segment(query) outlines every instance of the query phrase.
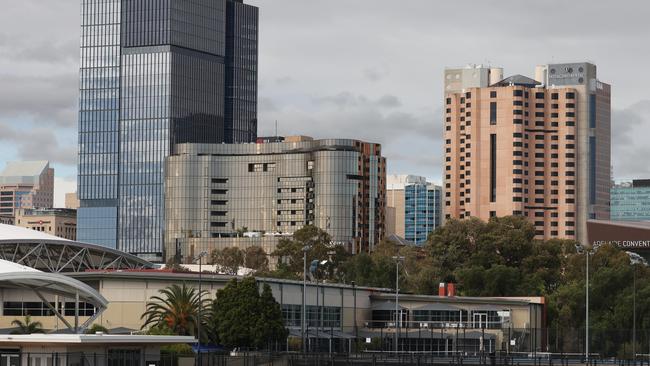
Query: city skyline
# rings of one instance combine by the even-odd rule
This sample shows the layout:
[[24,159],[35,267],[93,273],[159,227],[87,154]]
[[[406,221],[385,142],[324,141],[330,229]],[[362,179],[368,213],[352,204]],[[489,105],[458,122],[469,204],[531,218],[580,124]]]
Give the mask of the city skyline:
[[[261,7],[260,90],[259,134],[273,134],[277,118],[280,134],[303,133],[319,138],[353,136],[382,144],[389,163],[388,173],[420,174],[440,183],[442,168],[442,75],[444,67],[463,66],[468,63],[488,63],[504,65],[514,74],[532,75],[531,63],[590,60],[599,65],[600,76],[612,84],[613,126],[612,157],[615,179],[642,177],[650,175],[650,168],[626,157],[646,150],[642,137],[650,124],[650,97],[641,89],[650,79],[643,71],[644,50],[629,45],[646,37],[649,32],[635,19],[644,13],[645,5],[636,3],[614,8],[601,3],[587,9],[589,17],[573,17],[586,3],[580,1],[562,5],[562,13],[537,4],[525,9],[514,2],[507,3],[511,14],[528,14],[525,19],[515,16],[506,24],[492,24],[487,16],[483,19],[470,17],[464,26],[448,22],[443,15],[455,9],[452,5],[415,2],[407,9],[398,8],[392,3],[378,1],[372,13],[360,16],[364,1],[349,4],[347,14],[336,14],[337,2],[322,4],[314,2],[299,3],[251,1],[252,5]],[[54,5],[36,1],[25,1],[2,14],[0,18],[7,26],[0,36],[0,65],[5,71],[0,77],[5,87],[0,113],[0,124],[4,130],[1,150],[8,160],[30,159],[49,159],[57,170],[57,205],[61,206],[63,193],[74,190],[76,171],[76,124],[79,6],[77,0]],[[556,28],[512,32],[524,28],[522,22],[537,24],[555,16]],[[618,37],[607,35],[601,24],[619,19],[630,19],[618,27]],[[309,32],[291,32],[306,23],[298,17],[313,11],[323,15],[311,21]],[[48,17],[38,14],[24,22],[17,23],[15,19],[33,6],[39,6]],[[499,9],[485,9],[478,1],[475,6],[479,13],[497,16]],[[496,35],[503,40],[496,48],[480,45]],[[471,55],[455,44],[476,43]],[[51,38],[42,38],[41,27],[51,28]],[[475,31],[488,25],[490,29],[478,35]],[[332,34],[327,26],[337,24],[337,31]],[[453,38],[443,39],[444,32],[454,34]],[[297,49],[302,59],[295,59]],[[37,106],[28,100],[39,100]],[[407,53],[417,57],[403,57]]]

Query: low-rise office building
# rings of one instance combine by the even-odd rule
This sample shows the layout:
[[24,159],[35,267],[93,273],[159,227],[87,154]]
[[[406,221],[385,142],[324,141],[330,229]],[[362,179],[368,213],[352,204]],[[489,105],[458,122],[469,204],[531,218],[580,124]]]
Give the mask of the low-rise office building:
[[176,147],[176,152],[166,160],[165,207],[166,211],[165,250],[167,259],[177,254],[178,245],[184,258],[192,249],[183,244],[191,242],[195,251],[214,249],[219,238],[238,236],[243,230],[278,235],[291,234],[306,225],[314,225],[328,232],[334,244],[343,246],[352,253],[369,252],[384,237],[385,184],[386,164],[379,144],[343,139],[314,140],[307,137],[287,137],[283,142],[240,144],[181,144]]
[[424,177],[409,175],[389,175],[387,179],[386,202],[386,236],[396,235],[404,239],[408,242],[420,245],[426,242],[429,234],[441,225],[442,208],[441,203],[442,188],[429,182]]
[[641,179],[617,184],[610,189],[611,200],[610,211],[611,221],[646,221],[650,220],[650,179]]
[[55,208],[56,209],[18,209],[15,216],[14,225],[34,230],[44,232],[62,238],[72,240],[76,240],[77,225],[76,210]]

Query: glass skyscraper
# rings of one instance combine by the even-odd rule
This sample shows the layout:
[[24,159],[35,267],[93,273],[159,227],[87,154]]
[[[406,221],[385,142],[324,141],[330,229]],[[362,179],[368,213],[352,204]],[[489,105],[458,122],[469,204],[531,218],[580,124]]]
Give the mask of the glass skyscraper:
[[82,0],[78,188],[80,203],[78,218],[78,240],[116,248],[154,260],[162,259],[164,232],[164,161],[178,143],[253,142],[256,138],[258,9],[239,0]]

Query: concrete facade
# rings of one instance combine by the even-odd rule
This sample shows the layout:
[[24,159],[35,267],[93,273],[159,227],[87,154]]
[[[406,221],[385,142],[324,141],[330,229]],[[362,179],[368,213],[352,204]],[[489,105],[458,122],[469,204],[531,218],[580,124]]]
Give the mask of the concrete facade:
[[65,208],[69,209],[73,209],[77,210],[79,208],[80,204],[78,197],[76,192],[72,192],[70,193],[66,193],[65,196]]
[[527,217],[534,223],[537,239],[564,238],[586,241],[586,221],[590,218],[609,218],[610,152],[610,87],[596,79],[596,66],[589,63],[545,65],[537,68],[537,80],[517,75],[489,85],[485,83],[456,92],[447,93],[445,99],[445,164],[444,179],[445,199],[444,208],[445,216],[451,218],[478,217],[486,221],[493,216],[519,215]]

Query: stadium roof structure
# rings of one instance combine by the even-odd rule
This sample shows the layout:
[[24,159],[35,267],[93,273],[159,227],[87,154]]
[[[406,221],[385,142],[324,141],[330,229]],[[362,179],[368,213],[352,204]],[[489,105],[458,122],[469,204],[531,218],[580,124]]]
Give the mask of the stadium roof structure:
[[[30,291],[39,297],[50,309],[71,331],[79,332],[85,329],[106,309],[108,302],[105,298],[94,289],[81,281],[61,274],[51,273],[46,273],[27,266],[4,260],[0,260],[0,288],[15,288]],[[60,312],[46,298],[44,294],[56,295],[65,298],[74,299],[76,312],[74,326],[70,324]],[[96,309],[95,314],[88,319],[81,325],[79,323],[79,302],[91,304]]]
[[62,272],[78,272],[108,270],[127,270],[150,269],[155,267],[152,263],[130,254],[107,247],[64,239],[34,230],[8,225],[0,224],[0,260],[12,262],[45,272],[57,273]]

